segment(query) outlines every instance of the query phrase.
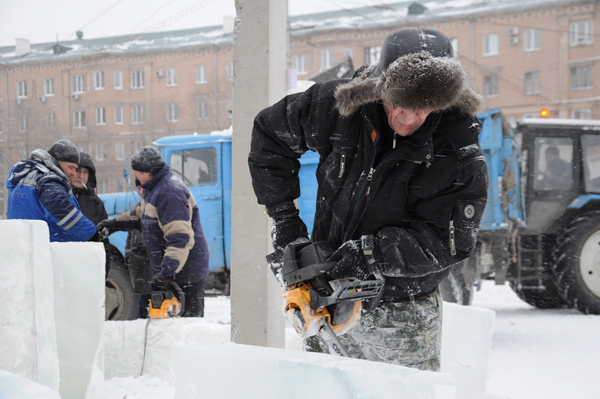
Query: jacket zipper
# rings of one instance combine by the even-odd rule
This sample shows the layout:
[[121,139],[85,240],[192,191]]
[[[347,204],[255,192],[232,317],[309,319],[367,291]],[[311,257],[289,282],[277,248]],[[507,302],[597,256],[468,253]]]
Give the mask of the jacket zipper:
[[449,243],[451,255],[454,256],[456,255],[455,238],[455,230],[452,218],[449,222]]
[[345,171],[346,159],[346,155],[342,154],[340,160],[340,170],[338,176],[338,178],[341,178],[343,175]]
[[370,191],[371,183],[373,177],[374,171],[375,173],[375,168],[371,167],[367,177],[368,184],[367,182],[367,188],[365,196],[368,196]]

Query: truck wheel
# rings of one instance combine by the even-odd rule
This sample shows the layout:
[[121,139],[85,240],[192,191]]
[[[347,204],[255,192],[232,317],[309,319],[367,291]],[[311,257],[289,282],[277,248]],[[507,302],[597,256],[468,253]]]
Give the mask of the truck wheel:
[[472,305],[475,280],[476,264],[476,258],[473,256],[463,261],[461,265],[455,266],[455,270],[440,284],[440,290],[444,301],[456,303],[460,305]]
[[105,320],[132,320],[137,318],[138,312],[138,295],[135,296],[129,274],[120,258],[111,254],[110,263],[110,268],[108,276],[106,280],[105,289]]
[[594,212],[585,214],[571,222],[558,237],[556,247],[553,255],[554,259],[553,270],[560,292],[565,299],[573,304],[573,307],[586,314],[600,314],[600,212]]
[[540,309],[544,309],[565,308],[570,307],[566,301],[562,298],[556,285],[550,276],[546,275],[540,280],[526,280],[521,282],[520,287],[516,281],[511,281],[510,286],[520,299],[533,306]]

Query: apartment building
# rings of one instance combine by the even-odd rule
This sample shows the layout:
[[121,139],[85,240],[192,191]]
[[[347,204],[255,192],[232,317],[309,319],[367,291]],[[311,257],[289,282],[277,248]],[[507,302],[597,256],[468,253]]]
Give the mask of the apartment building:
[[[100,193],[127,190],[122,170],[129,167],[126,161],[136,149],[166,135],[203,133],[230,128],[233,72],[233,20],[226,20],[223,26],[99,39],[80,39],[62,43],[31,44],[19,39],[15,46],[0,47],[0,112],[0,178],[4,182],[12,165],[19,159],[27,158],[32,149],[48,147],[59,138],[67,138],[92,156],[97,168]],[[425,0],[291,17],[288,54],[289,66],[295,70],[298,79],[307,79],[345,57],[351,57],[354,67],[377,62],[384,36],[404,26],[431,27],[442,31],[452,38],[456,55],[463,64],[474,87],[485,96],[487,109],[501,108],[509,119],[536,116],[545,108],[551,118],[600,118],[600,69],[595,65],[600,59],[600,44],[593,34],[600,10],[595,0],[474,0],[470,2],[450,2],[442,0]],[[0,205],[3,210],[4,193],[0,191]]]

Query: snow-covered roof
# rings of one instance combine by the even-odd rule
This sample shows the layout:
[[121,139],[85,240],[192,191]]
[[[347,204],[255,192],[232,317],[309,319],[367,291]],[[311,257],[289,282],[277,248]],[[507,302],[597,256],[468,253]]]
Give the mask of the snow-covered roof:
[[[548,9],[557,6],[592,3],[592,0],[426,0],[417,2],[413,0],[380,5],[303,15],[290,17],[290,33],[292,37],[323,33],[362,30],[395,28],[405,25],[423,25],[442,20],[464,19],[499,13],[521,12],[531,9]],[[225,33],[222,25],[216,26],[174,31],[138,33],[122,36],[66,41],[59,44],[72,49],[55,55],[53,49],[56,43],[31,44],[31,50],[28,54],[16,57],[16,46],[0,46],[0,64],[12,64],[54,61],[60,62],[82,57],[132,55],[148,53],[164,50],[200,50],[216,46],[232,46],[233,33]],[[420,3],[421,14],[409,14],[409,8]]]

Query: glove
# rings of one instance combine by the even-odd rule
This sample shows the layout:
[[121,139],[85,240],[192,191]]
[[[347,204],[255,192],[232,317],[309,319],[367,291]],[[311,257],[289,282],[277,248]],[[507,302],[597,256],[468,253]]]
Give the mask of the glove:
[[102,238],[99,233],[99,230],[96,230],[95,234],[87,241],[92,242],[101,242],[102,240]]
[[[266,256],[266,260],[271,270],[275,276],[281,288],[285,288],[286,286],[283,280],[281,273],[281,268],[283,267],[284,257],[284,251],[281,249],[277,249],[271,253]],[[298,238],[289,244],[301,244],[309,242],[308,238],[302,237]]]
[[[337,264],[327,274],[333,279],[348,278],[353,277],[361,280],[365,280],[375,273],[378,265],[377,258],[380,258],[377,251],[373,251],[374,249],[372,245],[368,248],[371,260],[372,261],[368,261],[363,250],[362,240],[349,240],[342,244],[328,259],[328,261],[337,261]],[[372,236],[370,238],[372,244]]]
[[113,219],[106,219],[97,224],[97,229],[102,239],[106,238],[107,237],[117,231],[118,231],[117,225],[117,221]]
[[287,245],[299,238],[303,238],[308,240],[308,234],[306,226],[299,216],[299,211],[295,207],[293,203],[280,205],[270,206],[267,207],[267,212],[273,221],[270,234],[272,239],[274,249],[277,250],[283,251]]
[[158,274],[153,277],[153,282],[152,280],[151,285],[153,290],[164,290],[167,288],[174,277],[172,276],[168,276],[162,272],[159,272]]

